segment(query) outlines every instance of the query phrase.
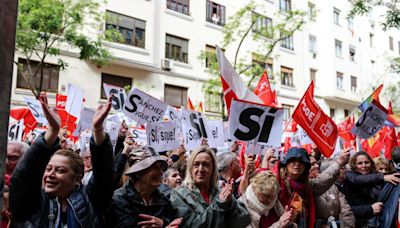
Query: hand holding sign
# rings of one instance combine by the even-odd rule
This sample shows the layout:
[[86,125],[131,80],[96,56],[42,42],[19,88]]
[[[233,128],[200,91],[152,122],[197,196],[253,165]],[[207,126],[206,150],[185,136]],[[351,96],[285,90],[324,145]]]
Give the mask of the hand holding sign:
[[47,95],[46,94],[42,92],[39,96],[39,101],[43,110],[45,118],[47,119],[48,124],[48,128],[44,136],[46,143],[48,146],[52,146],[56,140],[58,136],[58,132],[60,128],[61,122],[61,121],[57,113],[57,110],[51,110],[48,105]]

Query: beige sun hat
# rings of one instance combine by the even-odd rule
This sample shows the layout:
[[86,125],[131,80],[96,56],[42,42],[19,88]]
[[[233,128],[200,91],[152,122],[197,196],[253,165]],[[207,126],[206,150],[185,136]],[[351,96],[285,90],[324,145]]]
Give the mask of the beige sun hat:
[[130,159],[134,161],[130,168],[126,171],[125,175],[130,175],[146,169],[148,168],[156,162],[159,161],[162,163],[162,168],[164,172],[168,167],[168,162],[163,158],[151,147],[143,146],[145,147],[140,147],[136,149],[129,154]]

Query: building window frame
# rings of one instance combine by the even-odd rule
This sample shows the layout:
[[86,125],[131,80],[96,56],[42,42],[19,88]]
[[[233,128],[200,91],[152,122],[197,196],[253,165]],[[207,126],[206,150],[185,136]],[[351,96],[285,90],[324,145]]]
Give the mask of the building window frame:
[[340,25],[340,15],[341,11],[338,9],[334,7],[333,12],[333,16],[334,24],[341,26]]
[[118,30],[121,34],[123,38],[123,42],[118,42],[120,43],[144,49],[146,44],[146,21],[136,18],[111,11],[107,10],[106,13],[106,30],[110,29],[114,29]]
[[222,94],[218,92],[214,91],[210,91],[205,93],[205,110],[206,112],[217,113],[222,113],[222,102],[221,98]]
[[336,57],[342,58],[342,41],[335,39],[335,51]]
[[220,26],[224,26],[225,25],[226,9],[224,5],[218,4],[209,0],[207,0],[206,3],[206,21]]
[[394,42],[393,37],[389,36],[389,48],[392,52],[394,49]]
[[282,11],[286,12],[291,11],[291,0],[279,0],[279,3],[280,11]]
[[317,37],[311,34],[309,34],[309,52],[315,54],[317,53]]
[[262,36],[269,38],[273,38],[272,30],[273,26],[273,22],[272,18],[267,17],[258,13],[253,12],[252,14],[253,20],[255,20],[254,24],[252,28],[252,32],[256,33]]
[[[164,102],[168,103],[171,106],[179,108],[188,106],[187,105],[187,101],[188,93],[187,94],[188,89],[187,87],[183,87],[169,84],[164,84]],[[180,101],[178,102],[176,102],[169,99],[177,99],[177,96],[180,92]],[[176,94],[172,94],[175,92],[172,90],[175,90]]]
[[176,12],[178,12],[186,15],[190,15],[190,0],[166,0],[167,8]]
[[356,57],[356,51],[355,47],[350,45],[349,48],[349,60],[352,62],[357,62],[355,61]]
[[294,51],[294,46],[293,35],[291,35],[285,38],[280,41],[281,45],[281,47],[285,48],[289,50]]
[[188,63],[188,62],[189,40],[187,39],[176,36],[170,34],[166,34],[165,47],[165,58],[174,60],[179,62]]
[[351,82],[351,92],[356,93],[357,91],[357,77],[355,76],[351,76],[350,80]]
[[310,82],[313,81],[314,81],[314,85],[317,89],[318,88],[317,81],[318,83],[317,78],[317,69],[310,68]]
[[294,69],[290,68],[284,66],[281,66],[281,83],[282,85],[294,88],[293,77],[293,70]]
[[264,72],[264,70],[267,72],[268,78],[269,79],[273,80],[273,59],[271,58],[267,58],[264,62],[263,60],[264,58],[265,57],[255,53],[252,53],[252,63],[253,65],[257,65],[264,69],[262,72],[255,72],[255,73],[257,77],[262,75]]
[[336,88],[342,90],[343,90],[344,86],[343,88],[343,83],[344,77],[343,73],[339,72],[336,72]]

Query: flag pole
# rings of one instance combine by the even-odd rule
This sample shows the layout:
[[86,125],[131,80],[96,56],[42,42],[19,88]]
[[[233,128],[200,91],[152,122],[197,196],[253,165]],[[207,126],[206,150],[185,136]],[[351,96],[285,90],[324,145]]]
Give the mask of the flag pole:
[[293,118],[291,117],[283,130],[284,133],[285,131],[291,122]]

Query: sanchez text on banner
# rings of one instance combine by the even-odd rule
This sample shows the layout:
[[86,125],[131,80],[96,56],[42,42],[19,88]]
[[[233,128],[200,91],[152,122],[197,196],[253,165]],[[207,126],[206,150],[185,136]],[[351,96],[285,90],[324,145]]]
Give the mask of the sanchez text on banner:
[[232,103],[229,121],[230,137],[233,139],[244,141],[250,141],[254,140],[259,143],[275,147],[279,147],[281,143],[283,118],[283,109],[252,103],[235,100]]
[[168,105],[165,103],[136,88],[133,87],[124,103],[123,113],[128,117],[137,122],[137,124],[141,124],[161,121],[163,117]]
[[229,112],[231,103],[233,99],[237,99],[254,102],[256,103],[263,104],[263,101],[251,91],[247,87],[241,78],[232,66],[225,56],[221,50],[217,45],[217,57],[221,79],[223,87],[225,103],[226,103],[228,112]]
[[24,128],[24,119],[20,119],[19,121],[9,124],[8,135],[8,141],[22,141],[22,137]]
[[24,99],[28,106],[31,112],[35,119],[38,123],[42,123],[43,125],[47,125],[47,119],[45,118],[43,110],[39,101],[37,100],[25,97],[24,98]]
[[324,156],[329,157],[331,156],[335,148],[336,140],[338,136],[338,130],[336,125],[332,119],[327,116],[313,99],[314,84],[312,81],[307,90],[300,101],[293,114],[293,119],[306,131],[308,135],[321,151]]
[[83,90],[71,84],[68,84],[68,91],[67,98],[66,102],[65,109],[68,113],[79,119],[80,118],[80,114],[83,106],[83,94],[84,94]]
[[375,135],[382,127],[387,117],[388,111],[380,104],[378,100],[373,100],[370,104],[368,108],[365,110],[356,123],[352,130],[352,133],[363,139],[367,139]]
[[179,128],[178,127],[173,121],[169,121],[167,122],[149,123],[146,125],[147,143],[148,146],[152,147],[158,152],[176,149],[180,146],[178,135]]
[[223,147],[224,145],[225,140],[224,139],[224,128],[222,120],[208,120],[207,123],[209,129],[208,136],[208,143],[211,149],[212,148]]
[[182,132],[186,146],[186,149],[190,150],[195,149],[199,147],[201,142],[201,138],[208,138],[208,132],[209,132],[207,123],[205,118],[202,113],[197,112],[189,110],[182,110]]
[[107,98],[111,95],[113,95],[112,100],[112,106],[114,110],[121,112],[123,111],[124,102],[125,102],[127,96],[126,95],[125,89],[120,87],[104,83],[103,84],[104,90],[107,97]]

